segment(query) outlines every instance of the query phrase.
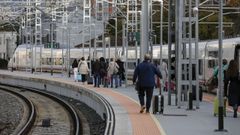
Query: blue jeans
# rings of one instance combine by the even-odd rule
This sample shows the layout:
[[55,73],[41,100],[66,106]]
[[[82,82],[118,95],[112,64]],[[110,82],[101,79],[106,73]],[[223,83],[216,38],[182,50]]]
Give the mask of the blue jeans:
[[139,102],[140,100],[140,105],[143,106],[145,105],[144,100],[145,94],[146,92],[146,110],[149,111],[150,106],[151,108],[151,103],[153,92],[153,88],[155,87],[141,87],[140,85],[140,88],[138,92]]
[[94,87],[99,87],[101,80],[100,79],[100,75],[97,73],[95,73],[94,76]]
[[117,89],[118,85],[118,75],[114,74],[112,74],[111,76],[111,80],[110,83],[112,88],[113,86],[113,80],[115,82],[115,86]]

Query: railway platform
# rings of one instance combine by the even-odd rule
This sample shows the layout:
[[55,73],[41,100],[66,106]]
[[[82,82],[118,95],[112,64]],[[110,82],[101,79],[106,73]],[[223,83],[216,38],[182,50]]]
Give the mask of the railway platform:
[[[129,84],[125,87],[111,88],[96,88],[91,85],[84,85],[78,82],[74,82],[73,78],[69,78],[65,75],[59,74],[55,74],[52,76],[48,73],[38,73],[32,74],[28,72],[20,72],[16,71],[12,72],[4,70],[0,70],[0,76],[5,75],[21,77],[27,77],[31,79],[39,78],[48,81],[55,81],[59,85],[66,83],[71,85],[85,88],[85,89],[93,91],[103,96],[110,103],[113,108],[116,117],[115,130],[115,135],[180,135],[240,135],[240,129],[239,127],[240,123],[240,115],[238,112],[238,118],[233,118],[233,113],[231,108],[227,106],[227,115],[224,119],[224,126],[227,132],[217,132],[213,131],[218,128],[218,118],[213,116],[213,105],[212,103],[215,96],[204,93],[202,102],[200,102],[200,109],[197,109],[190,111],[187,110],[187,105],[183,105],[179,110],[175,104],[174,94],[172,96],[172,105],[167,105],[167,93],[165,93],[165,103],[164,114],[145,114],[147,113],[140,114],[139,111],[140,107],[138,101],[137,93],[134,89],[133,85]],[[157,94],[158,92],[156,89],[153,94]]]

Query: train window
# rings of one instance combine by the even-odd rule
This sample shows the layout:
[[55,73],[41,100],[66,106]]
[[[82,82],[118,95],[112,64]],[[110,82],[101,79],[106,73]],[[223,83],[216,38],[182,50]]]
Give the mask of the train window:
[[215,66],[215,60],[208,60],[208,68],[214,68]]
[[209,57],[212,57],[217,58],[218,56],[218,51],[209,51],[208,54]]

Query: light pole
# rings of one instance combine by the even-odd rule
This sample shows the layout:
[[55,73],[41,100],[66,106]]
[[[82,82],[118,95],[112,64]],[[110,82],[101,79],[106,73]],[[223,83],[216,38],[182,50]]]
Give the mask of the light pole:
[[108,47],[108,58],[110,61],[111,56],[110,55],[110,37],[105,37],[105,43],[106,45],[104,46]]
[[115,59],[117,56],[117,17],[113,20],[115,20]]
[[51,41],[51,77],[53,74],[53,22],[50,23],[50,27]]
[[224,101],[223,96],[223,80],[222,75],[223,77],[222,67],[223,69],[222,64],[222,46],[223,42],[222,44],[223,36],[223,1],[221,0],[219,2],[219,25],[218,30],[219,44],[219,48],[218,53],[219,51],[219,57],[218,61],[219,65],[218,74],[218,87],[219,91],[218,98],[219,103],[218,108],[218,129],[215,131],[228,131],[224,129],[224,119],[223,114],[224,106],[223,99]]
[[140,54],[141,61],[143,60],[144,56],[148,51],[148,43],[149,39],[148,26],[149,19],[148,16],[148,0],[143,0],[142,2],[141,17],[141,39]]
[[55,14],[53,7],[53,5],[56,3],[52,2],[51,5],[52,5],[51,8],[51,18],[50,27],[51,41],[51,76],[53,76],[53,60],[54,62],[53,55],[53,39],[54,41],[53,37],[53,33],[54,29],[53,30],[54,23],[56,20],[56,16],[54,16],[54,12]]
[[70,29],[68,26],[68,41],[67,39],[68,43],[67,41],[67,46],[68,54],[67,52],[68,56],[67,54],[68,61],[67,64],[68,62],[67,69],[68,77],[70,78],[71,77],[70,72]]
[[160,65],[162,65],[162,47],[163,43],[162,45],[163,35],[162,25],[163,19],[163,0],[159,0],[160,4],[160,9],[161,7],[160,12]]
[[116,59],[117,55],[117,29],[118,31],[117,26],[117,18],[110,18],[115,21],[115,27],[108,23],[108,25],[115,29],[115,56],[114,56]]

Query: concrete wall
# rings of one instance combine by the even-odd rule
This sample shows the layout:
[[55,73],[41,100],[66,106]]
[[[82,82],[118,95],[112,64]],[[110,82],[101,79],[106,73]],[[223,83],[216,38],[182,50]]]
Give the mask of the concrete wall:
[[65,82],[52,81],[36,78],[17,76],[5,75],[0,75],[0,83],[5,84],[17,86],[21,86],[26,87],[40,89],[40,90],[53,92],[57,94],[63,95],[68,97],[73,98],[82,102],[83,102],[93,109],[104,119],[104,115],[107,115],[107,110],[106,112],[105,104],[101,98],[99,97],[102,97],[98,94],[90,90],[87,90],[78,86],[75,86],[71,84],[63,83]]

